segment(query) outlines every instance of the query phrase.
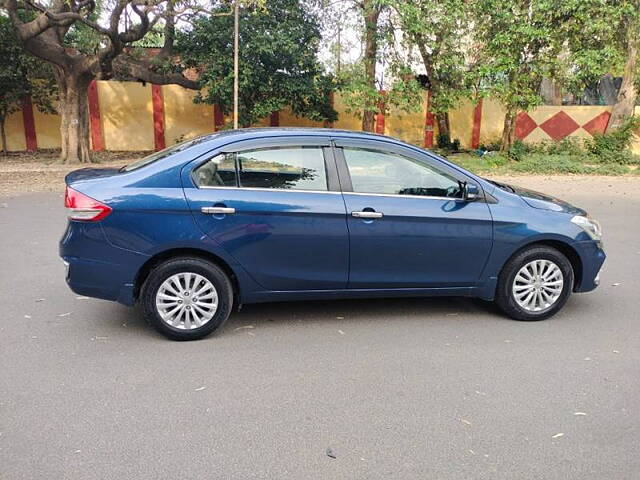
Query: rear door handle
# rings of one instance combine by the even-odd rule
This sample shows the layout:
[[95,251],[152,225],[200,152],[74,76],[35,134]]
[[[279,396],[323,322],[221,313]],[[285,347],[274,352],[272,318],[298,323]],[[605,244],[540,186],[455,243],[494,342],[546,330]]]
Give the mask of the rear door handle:
[[200,212],[207,214],[234,214],[235,212],[235,208],[229,207],[202,207]]
[[382,212],[368,211],[355,211],[351,213],[352,217],[367,219],[373,219],[380,218],[384,217]]

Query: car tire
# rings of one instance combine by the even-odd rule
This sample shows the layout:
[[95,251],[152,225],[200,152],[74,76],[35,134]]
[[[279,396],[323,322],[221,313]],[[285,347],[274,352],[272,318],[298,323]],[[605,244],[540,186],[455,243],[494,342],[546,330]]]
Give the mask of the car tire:
[[495,301],[502,311],[513,319],[523,321],[537,321],[546,319],[556,314],[565,304],[573,290],[574,276],[572,265],[565,255],[556,249],[548,246],[539,245],[529,247],[519,252],[506,262],[499,276]]
[[[179,257],[161,263],[150,272],[142,287],[140,301],[146,320],[160,333],[170,339],[181,341],[201,339],[212,333],[228,319],[233,306],[233,288],[227,275],[217,266],[211,262],[199,258]],[[201,299],[193,294],[201,294]]]

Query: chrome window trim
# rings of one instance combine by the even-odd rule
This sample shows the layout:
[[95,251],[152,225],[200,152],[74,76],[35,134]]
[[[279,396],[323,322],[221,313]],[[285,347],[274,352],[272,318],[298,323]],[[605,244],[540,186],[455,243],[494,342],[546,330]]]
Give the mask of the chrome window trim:
[[455,201],[464,201],[464,199],[460,197],[426,196],[414,195],[390,194],[373,193],[353,192],[343,192],[344,195],[374,196],[385,197],[399,198],[430,199],[440,200]]
[[219,186],[198,186],[195,188],[202,189],[213,189],[228,190],[251,191],[278,192],[309,193],[319,193],[338,194],[343,193],[339,191],[321,190],[313,190],[291,189],[270,188],[262,187],[241,187]]
[[389,194],[354,192],[348,192],[316,190],[286,189],[282,189],[258,187],[241,187],[219,186],[199,186],[198,189],[228,190],[251,191],[279,192],[308,193],[316,193],[337,194],[350,195],[387,197],[396,198],[432,199],[436,200],[459,201],[463,201],[463,199],[458,197],[426,196],[412,195]]

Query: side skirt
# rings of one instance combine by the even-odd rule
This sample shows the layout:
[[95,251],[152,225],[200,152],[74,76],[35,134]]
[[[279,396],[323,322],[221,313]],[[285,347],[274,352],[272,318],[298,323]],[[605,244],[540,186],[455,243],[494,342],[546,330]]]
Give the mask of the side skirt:
[[242,295],[243,303],[254,303],[303,300],[344,299],[373,298],[421,297],[452,296],[457,296],[486,298],[485,288],[473,287],[446,287],[444,288],[414,288],[392,289],[358,289],[324,290],[280,291],[269,291],[249,292]]

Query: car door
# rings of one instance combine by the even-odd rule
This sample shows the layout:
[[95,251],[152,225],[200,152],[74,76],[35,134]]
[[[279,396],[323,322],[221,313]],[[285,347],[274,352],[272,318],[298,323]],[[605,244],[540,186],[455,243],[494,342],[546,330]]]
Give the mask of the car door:
[[425,153],[388,142],[336,139],[336,155],[347,213],[350,242],[350,270],[348,288],[404,288],[467,287],[475,285],[480,276],[492,246],[492,221],[489,209],[483,197],[475,201],[463,201],[461,193],[463,182],[475,184],[472,179]]
[[313,290],[345,288],[348,275],[348,235],[344,202],[340,193],[333,154],[328,138],[283,138],[274,140],[240,142],[224,148],[194,167],[187,181],[183,178],[186,196],[197,223],[205,233],[237,260],[253,279],[266,290]]

